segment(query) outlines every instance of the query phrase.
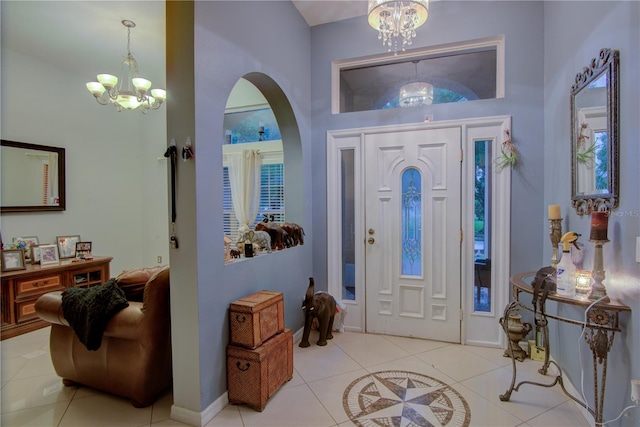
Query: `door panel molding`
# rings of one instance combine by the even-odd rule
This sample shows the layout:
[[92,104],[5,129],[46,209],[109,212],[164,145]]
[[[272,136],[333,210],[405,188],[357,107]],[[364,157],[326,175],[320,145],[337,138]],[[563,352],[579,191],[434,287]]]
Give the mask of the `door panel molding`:
[[[366,240],[369,236],[366,232],[364,205],[364,140],[366,135],[374,133],[402,132],[416,130],[460,127],[462,131],[462,148],[465,153],[462,170],[462,198],[461,205],[462,217],[461,230],[465,238],[462,243],[461,294],[461,304],[464,313],[461,329],[461,339],[463,343],[486,346],[504,346],[504,339],[497,319],[509,298],[510,208],[511,174],[509,167],[495,173],[492,183],[492,223],[500,225],[491,227],[492,247],[492,309],[490,313],[473,312],[473,283],[474,278],[473,215],[468,215],[473,206],[473,160],[468,153],[476,140],[490,140],[495,159],[503,140],[504,130],[511,127],[511,116],[490,117],[433,122],[327,131],[327,235],[329,292],[339,298],[342,293],[341,214],[340,188],[341,182],[339,157],[342,150],[354,150],[355,220],[354,239],[356,243],[355,268],[355,300],[343,300],[348,310],[345,329],[351,331],[364,331],[365,320],[364,299],[364,253],[367,245]],[[430,307],[432,317],[444,318],[447,314],[443,306],[436,304],[436,297]],[[379,308],[379,312],[391,313],[391,302]],[[433,267],[425,264],[423,274],[429,274]],[[389,200],[382,190],[378,196]],[[449,315],[459,316],[458,312]]]

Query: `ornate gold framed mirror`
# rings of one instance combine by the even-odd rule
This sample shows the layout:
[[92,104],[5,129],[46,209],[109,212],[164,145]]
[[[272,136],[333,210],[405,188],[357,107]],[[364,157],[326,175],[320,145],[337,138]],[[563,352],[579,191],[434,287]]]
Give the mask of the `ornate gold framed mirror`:
[[590,64],[577,74],[571,90],[571,145],[572,179],[572,204],[578,215],[589,214],[593,211],[614,209],[618,205],[619,193],[619,113],[619,51],[603,47],[599,53],[598,57],[591,60]]

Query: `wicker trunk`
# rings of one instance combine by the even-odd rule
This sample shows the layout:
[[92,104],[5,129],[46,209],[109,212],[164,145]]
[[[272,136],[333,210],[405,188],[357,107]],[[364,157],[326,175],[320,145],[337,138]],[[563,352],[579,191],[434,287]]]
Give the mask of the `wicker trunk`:
[[236,346],[240,346],[252,349],[259,347],[265,341],[284,330],[284,309],[283,294],[279,292],[264,290],[234,301],[230,306],[230,344]]
[[230,404],[244,404],[260,412],[265,408],[267,401],[283,384],[291,379],[293,374],[293,337],[291,329],[286,329],[281,333],[276,335],[265,342],[259,348],[251,349],[231,345],[227,346],[227,367],[228,399]]

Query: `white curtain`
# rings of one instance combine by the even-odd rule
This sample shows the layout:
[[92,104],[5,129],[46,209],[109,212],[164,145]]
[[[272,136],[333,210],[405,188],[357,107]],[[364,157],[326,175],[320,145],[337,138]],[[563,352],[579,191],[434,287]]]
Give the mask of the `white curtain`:
[[260,190],[261,158],[258,150],[248,149],[238,153],[232,153],[228,155],[228,168],[233,207],[239,226],[244,228],[243,226],[250,227],[254,222],[257,216],[259,208]]

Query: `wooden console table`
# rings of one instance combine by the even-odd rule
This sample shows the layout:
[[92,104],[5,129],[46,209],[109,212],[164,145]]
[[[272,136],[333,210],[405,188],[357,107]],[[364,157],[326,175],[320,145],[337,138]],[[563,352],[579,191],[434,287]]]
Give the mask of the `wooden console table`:
[[[596,423],[601,423],[603,418],[603,408],[606,382],[607,362],[608,353],[612,347],[615,333],[621,331],[619,324],[619,312],[632,311],[627,305],[610,302],[608,298],[588,308],[594,301],[573,298],[549,293],[547,299],[555,302],[589,309],[584,337],[591,350],[593,358],[594,380],[594,404],[592,409],[579,399],[567,392],[563,384],[562,371],[558,364],[549,360],[548,318],[584,327],[584,315],[581,320],[567,318],[546,313],[543,306],[537,311],[533,309],[533,289],[531,284],[537,272],[527,272],[512,276],[510,280],[512,287],[514,301],[505,307],[504,316],[499,320],[508,339],[507,325],[510,313],[523,309],[535,313],[535,336],[541,333],[542,343],[545,350],[545,359],[539,373],[546,375],[549,365],[553,362],[559,373],[551,384],[545,384],[528,381],[521,381],[516,386],[517,366],[511,341],[507,339],[512,359],[513,374],[511,383],[505,394],[499,396],[501,401],[509,401],[512,392],[517,391],[522,384],[529,384],[544,387],[552,387],[558,383],[566,395],[589,411],[594,417]],[[520,296],[523,292],[531,297],[528,303],[522,302]]]
[[61,291],[72,286],[81,287],[88,287],[101,284],[110,278],[110,263],[113,257],[95,257],[91,260],[83,260],[75,262],[68,260],[62,260],[58,263],[45,265],[35,264],[27,264],[25,270],[3,272],[1,276],[1,291],[0,312],[1,322],[0,339],[6,339],[50,325],[38,318],[35,311],[35,301],[43,294],[53,291]]

